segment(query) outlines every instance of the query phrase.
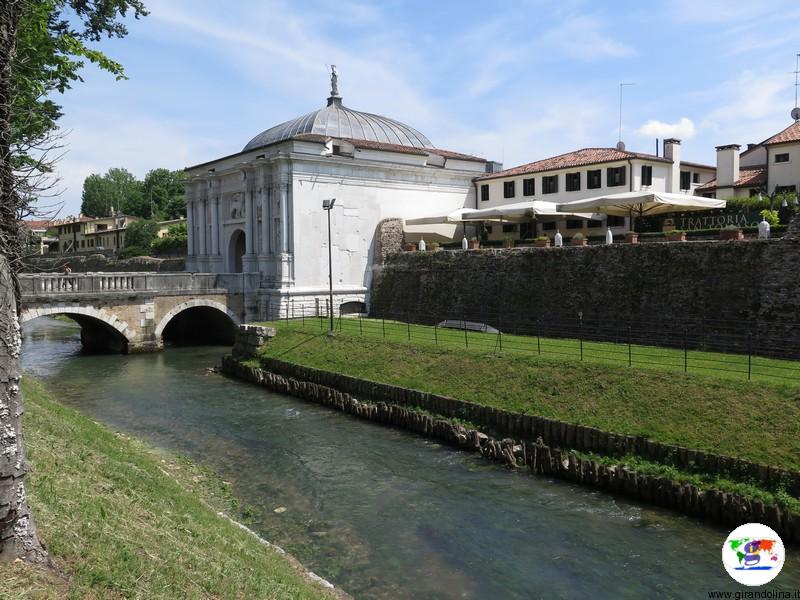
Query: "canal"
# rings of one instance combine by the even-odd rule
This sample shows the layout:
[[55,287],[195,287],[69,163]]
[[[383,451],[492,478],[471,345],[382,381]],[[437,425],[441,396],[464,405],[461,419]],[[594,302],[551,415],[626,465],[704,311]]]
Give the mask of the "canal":
[[[223,347],[172,347],[159,355],[82,355],[77,325],[42,317],[25,325],[23,362],[27,372],[47,382],[57,398],[98,421],[214,468],[233,487],[234,493],[254,519],[254,528],[263,536],[287,549],[308,567],[360,599],[669,598],[707,598],[710,590],[737,590],[721,565],[721,545],[728,532],[692,519],[561,482],[504,470],[472,454],[456,451],[406,433],[362,422],[324,408],[205,372],[228,350]],[[800,590],[800,563],[790,550],[786,565],[770,589]]]

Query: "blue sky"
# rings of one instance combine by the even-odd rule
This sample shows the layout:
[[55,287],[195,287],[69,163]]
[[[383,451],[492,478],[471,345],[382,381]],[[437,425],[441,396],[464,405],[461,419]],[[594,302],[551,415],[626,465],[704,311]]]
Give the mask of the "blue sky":
[[619,82],[636,82],[625,90],[624,140],[629,149],[653,153],[657,136],[683,138],[683,159],[714,164],[716,144],[758,142],[790,124],[789,112],[794,104],[793,70],[800,47],[800,6],[797,2],[673,0],[666,2],[584,2],[579,0],[486,2],[402,1],[261,1],[145,0],[151,15],[131,24],[128,38],[101,42],[102,50],[125,65],[129,80],[116,82],[109,75],[86,69],[85,82],[61,97],[68,152],[59,166],[62,215],[78,213],[83,179],[91,173],[124,166],[141,177],[152,167],[180,168],[239,151],[250,138],[266,128],[323,106],[329,90],[329,64],[338,65],[340,91],[347,107],[390,116],[422,130],[437,146],[500,160],[508,167],[587,146],[612,146],[617,142]]

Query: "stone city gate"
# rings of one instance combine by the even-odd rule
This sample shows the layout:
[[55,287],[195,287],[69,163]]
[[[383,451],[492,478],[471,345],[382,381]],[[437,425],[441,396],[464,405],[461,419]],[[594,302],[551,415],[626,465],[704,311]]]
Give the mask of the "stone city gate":
[[254,284],[242,275],[183,273],[107,273],[63,275],[45,274],[20,274],[21,302],[20,323],[42,316],[62,314],[68,316],[81,324],[83,346],[123,352],[144,352],[160,350],[163,346],[163,333],[173,320],[187,311],[202,313],[195,329],[231,328],[246,321],[250,317],[246,291]]

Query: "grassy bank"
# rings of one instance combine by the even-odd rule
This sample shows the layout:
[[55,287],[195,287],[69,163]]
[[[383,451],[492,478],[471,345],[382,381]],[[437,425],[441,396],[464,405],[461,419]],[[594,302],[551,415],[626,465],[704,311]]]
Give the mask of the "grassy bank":
[[263,349],[267,356],[376,381],[437,393],[502,409],[574,422],[624,434],[646,436],[659,441],[724,454],[796,470],[800,470],[800,404],[797,387],[773,381],[748,382],[715,375],[625,366],[564,358],[559,355],[542,356],[474,345],[459,349],[419,338],[379,337],[359,335],[357,321],[331,338],[307,323],[304,329],[299,322],[274,323],[280,333]]
[[29,479],[29,496],[40,533],[56,566],[56,573],[21,565],[0,566],[0,598],[281,598],[313,599],[334,597],[320,586],[306,579],[284,556],[258,542],[255,538],[214,512],[233,508],[233,502],[223,481],[191,463],[159,453],[134,439],[115,433],[51,399],[42,385],[27,379],[24,386],[26,409],[24,425],[28,450],[35,471]]

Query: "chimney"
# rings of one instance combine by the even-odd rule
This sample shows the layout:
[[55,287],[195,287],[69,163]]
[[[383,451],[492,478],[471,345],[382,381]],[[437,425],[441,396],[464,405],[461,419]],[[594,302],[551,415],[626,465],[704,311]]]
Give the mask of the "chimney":
[[740,172],[740,159],[739,154],[740,146],[736,144],[716,146],[717,156],[717,168],[716,172],[717,180],[716,184],[718,188],[728,187],[732,187],[739,178]]
[[672,138],[663,139],[663,152],[664,158],[671,160],[673,165],[670,168],[666,183],[666,191],[676,193],[680,192],[680,166],[681,154],[680,149],[681,140]]

